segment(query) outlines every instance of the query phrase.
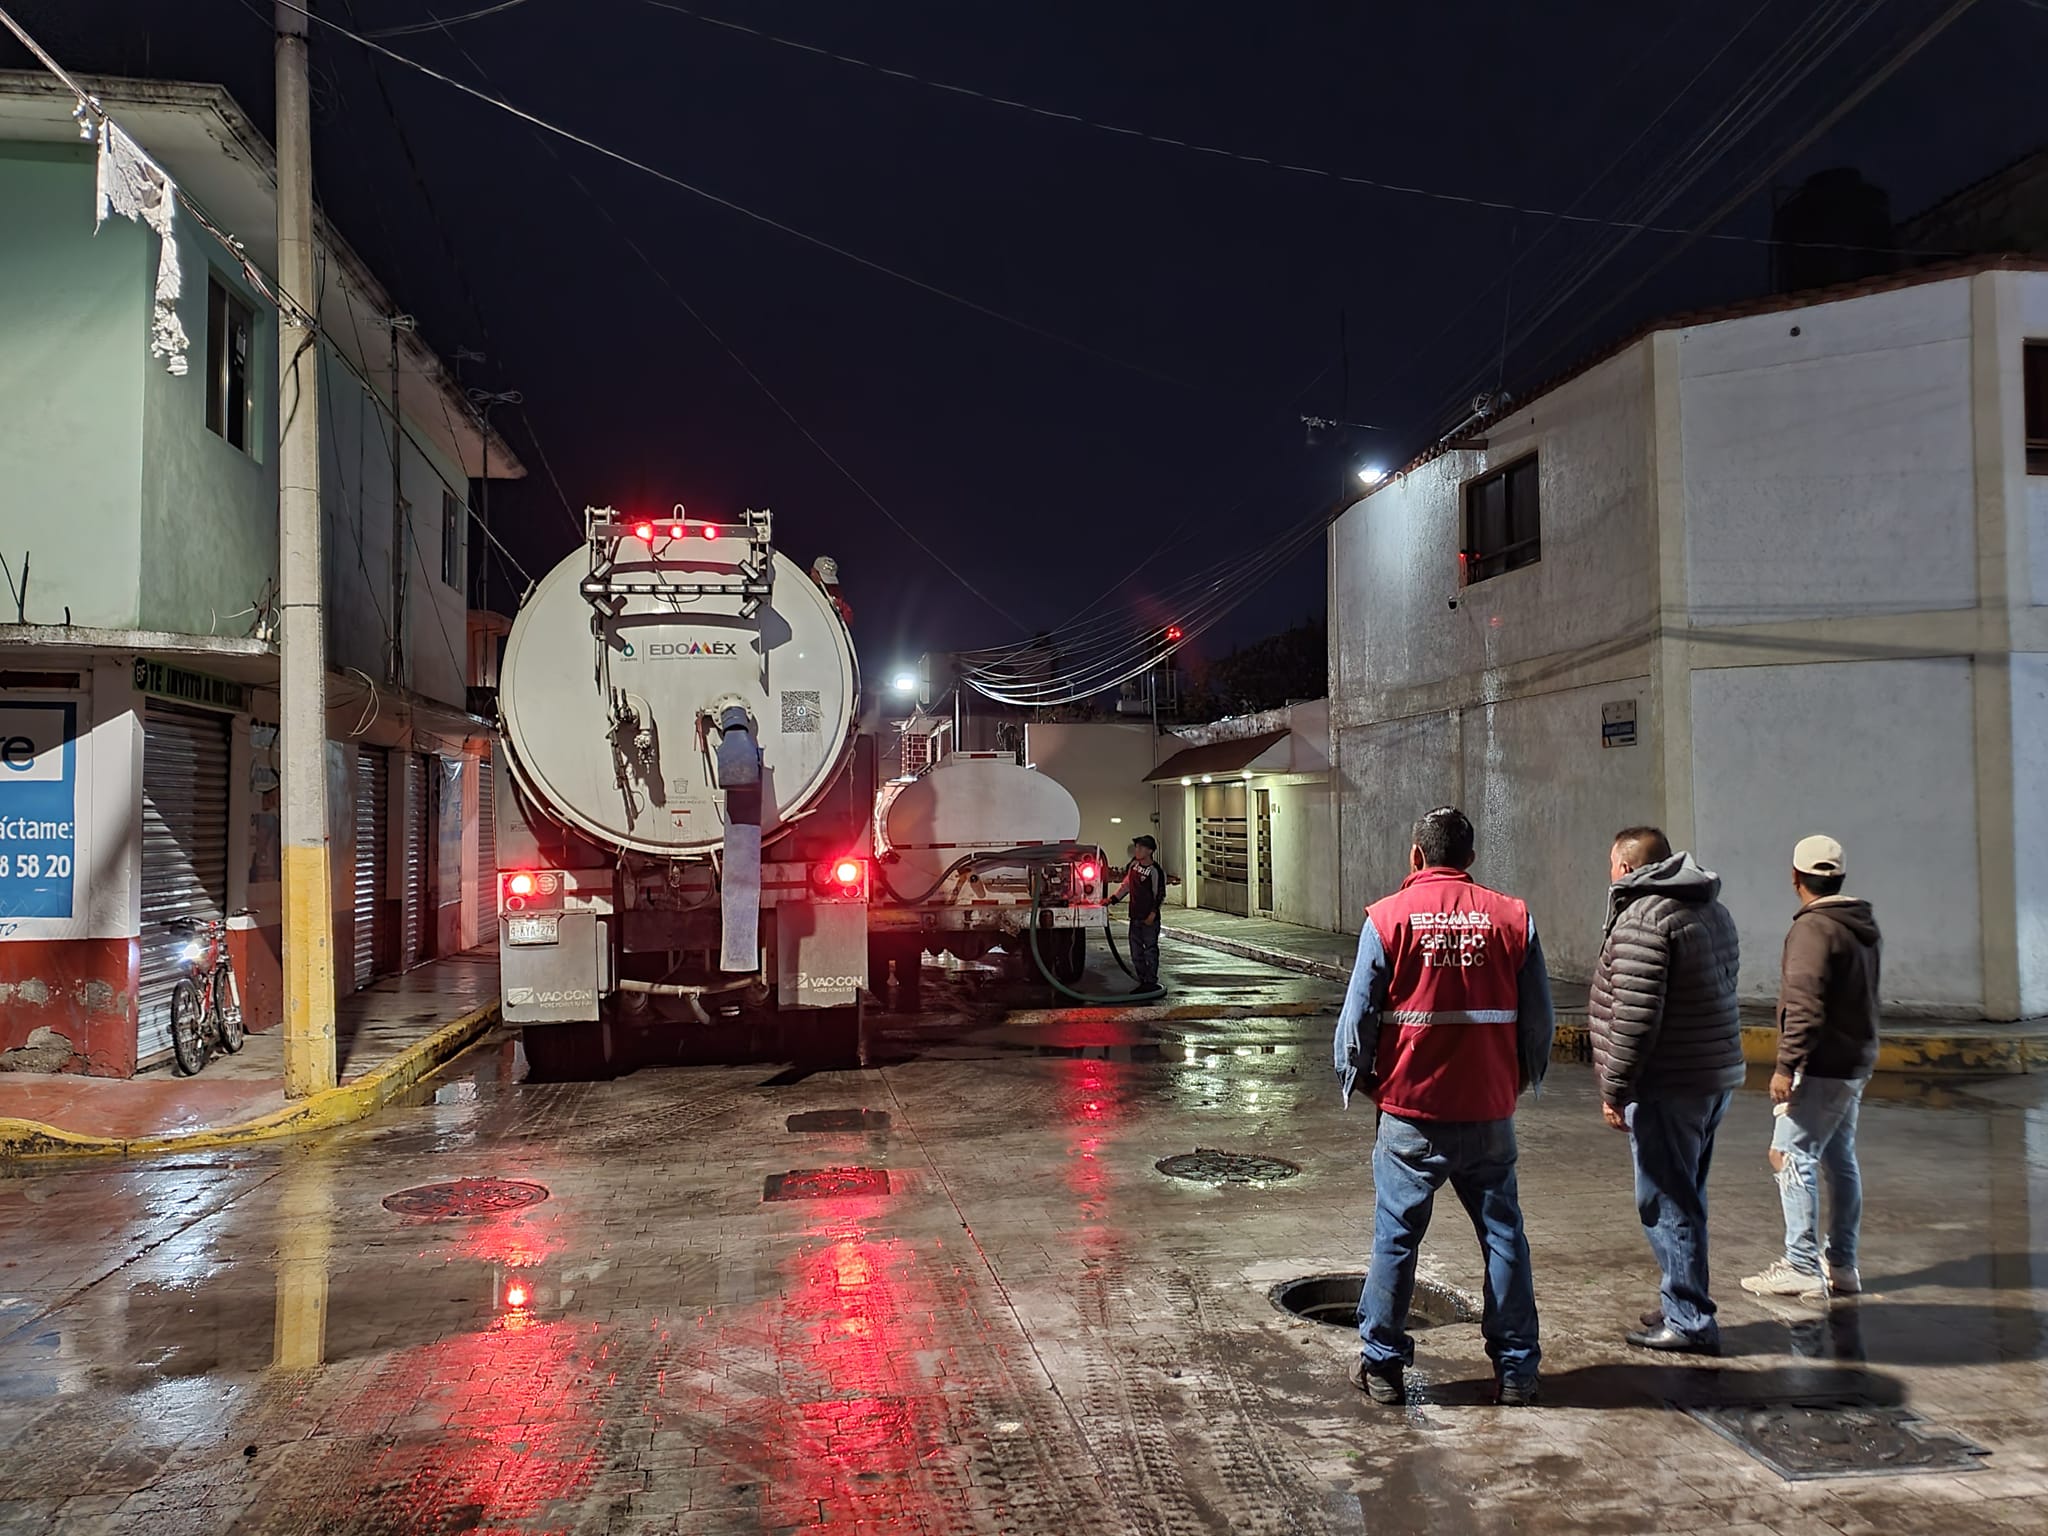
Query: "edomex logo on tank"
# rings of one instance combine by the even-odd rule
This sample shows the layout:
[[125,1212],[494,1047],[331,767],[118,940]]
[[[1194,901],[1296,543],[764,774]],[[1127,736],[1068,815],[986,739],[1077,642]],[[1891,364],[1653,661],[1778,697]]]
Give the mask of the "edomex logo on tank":
[[651,641],[643,651],[630,641],[623,646],[623,657],[634,660],[644,655],[649,660],[689,660],[734,657],[738,654],[738,642],[719,640]]

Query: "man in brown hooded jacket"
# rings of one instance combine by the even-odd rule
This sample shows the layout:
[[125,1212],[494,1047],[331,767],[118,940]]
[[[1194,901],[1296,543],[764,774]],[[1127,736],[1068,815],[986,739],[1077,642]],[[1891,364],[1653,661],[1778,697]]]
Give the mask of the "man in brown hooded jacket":
[[[1793,887],[1801,904],[1784,944],[1778,1014],[1779,1044],[1771,1091],[1778,1119],[1769,1156],[1779,1183],[1786,1228],[1784,1257],[1741,1285],[1755,1295],[1815,1298],[1860,1292],[1856,1258],[1862,1200],[1855,1139],[1861,1095],[1877,1058],[1881,937],[1868,902],[1841,894],[1847,869],[1842,846],[1830,836],[1811,836],[1798,842],[1793,856]],[[1825,1257],[1819,1248],[1820,1171],[1825,1170],[1831,1209]]]

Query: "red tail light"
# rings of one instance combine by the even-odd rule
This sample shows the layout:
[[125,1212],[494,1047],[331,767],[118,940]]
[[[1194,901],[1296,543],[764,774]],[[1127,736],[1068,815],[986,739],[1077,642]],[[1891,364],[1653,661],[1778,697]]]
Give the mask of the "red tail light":
[[1084,862],[1077,867],[1077,874],[1084,883],[1092,883],[1100,877],[1100,868],[1092,862]]
[[518,1309],[525,1308],[531,1299],[529,1289],[524,1283],[515,1281],[508,1285],[505,1292],[505,1303],[509,1308]]
[[858,862],[850,859],[840,860],[834,867],[833,874],[838,883],[850,886],[859,884],[862,869]]
[[530,873],[522,872],[508,876],[507,889],[510,894],[516,896],[527,896],[533,894],[536,888],[535,877]]

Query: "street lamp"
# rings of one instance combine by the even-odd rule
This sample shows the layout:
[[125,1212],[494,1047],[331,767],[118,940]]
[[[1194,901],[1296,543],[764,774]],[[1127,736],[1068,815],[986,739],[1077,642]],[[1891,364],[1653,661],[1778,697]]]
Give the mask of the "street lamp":
[[916,674],[908,671],[900,671],[892,678],[892,687],[898,694],[907,695],[913,694],[918,688],[919,680]]
[[1383,468],[1376,465],[1363,466],[1357,470],[1357,476],[1361,483],[1369,487],[1376,486],[1387,478],[1387,471]]

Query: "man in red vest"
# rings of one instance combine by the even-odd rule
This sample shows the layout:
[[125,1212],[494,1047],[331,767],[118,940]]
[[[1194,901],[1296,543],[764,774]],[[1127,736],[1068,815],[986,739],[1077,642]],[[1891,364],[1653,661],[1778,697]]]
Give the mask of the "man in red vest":
[[1542,1082],[1555,1027],[1548,976],[1536,930],[1525,903],[1475,883],[1468,872],[1476,854],[1474,828],[1461,810],[1444,806],[1414,825],[1410,875],[1398,892],[1370,907],[1334,1044],[1345,1104],[1358,1081],[1380,1112],[1373,1163],[1376,1204],[1373,1256],[1359,1305],[1362,1355],[1350,1379],[1378,1403],[1405,1401],[1404,1369],[1413,1359],[1413,1340],[1406,1330],[1419,1250],[1439,1187],[1448,1181],[1472,1221],[1486,1259],[1482,1329],[1502,1406],[1526,1406],[1537,1401],[1540,1351],[1531,1259],[1518,1200],[1513,1116],[1520,1092]]

